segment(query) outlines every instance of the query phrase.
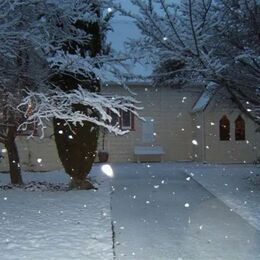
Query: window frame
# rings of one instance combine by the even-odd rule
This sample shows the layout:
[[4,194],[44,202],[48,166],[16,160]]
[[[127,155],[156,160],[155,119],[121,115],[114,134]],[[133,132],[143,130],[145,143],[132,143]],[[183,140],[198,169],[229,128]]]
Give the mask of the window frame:
[[[135,129],[135,118],[134,114],[130,111],[124,111],[121,109],[119,109],[119,112],[120,116],[119,116],[111,111],[112,110],[108,109],[107,112],[112,118],[111,123],[111,125],[116,126],[117,124],[120,129],[121,130],[125,130],[134,131]],[[129,125],[124,125],[124,113],[130,113],[129,118]],[[117,119],[116,120],[112,119],[114,118],[117,117]],[[116,121],[115,125],[114,123],[113,125],[113,121]]]
[[[134,114],[130,111],[129,110],[127,111],[120,110],[120,128],[123,130],[127,130],[134,131]],[[129,125],[124,125],[124,116],[127,112],[127,115],[129,112],[129,117],[128,122],[129,120]]]

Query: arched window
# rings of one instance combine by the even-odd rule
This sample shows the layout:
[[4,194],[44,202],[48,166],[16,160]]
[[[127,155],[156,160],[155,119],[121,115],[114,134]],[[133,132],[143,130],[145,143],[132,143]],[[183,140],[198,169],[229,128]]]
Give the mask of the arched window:
[[230,124],[229,120],[225,114],[221,119],[219,123],[219,130],[220,140],[225,141],[231,140],[230,139]]
[[245,140],[245,122],[243,118],[239,115],[235,122],[235,140]]

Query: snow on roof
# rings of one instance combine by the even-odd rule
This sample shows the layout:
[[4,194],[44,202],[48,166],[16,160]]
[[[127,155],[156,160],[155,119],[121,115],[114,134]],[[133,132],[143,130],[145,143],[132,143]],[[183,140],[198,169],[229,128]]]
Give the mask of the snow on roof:
[[204,111],[207,106],[208,105],[216,90],[218,86],[218,85],[212,82],[210,82],[207,86],[206,88],[195,104],[192,109],[192,112],[195,113],[199,112]]

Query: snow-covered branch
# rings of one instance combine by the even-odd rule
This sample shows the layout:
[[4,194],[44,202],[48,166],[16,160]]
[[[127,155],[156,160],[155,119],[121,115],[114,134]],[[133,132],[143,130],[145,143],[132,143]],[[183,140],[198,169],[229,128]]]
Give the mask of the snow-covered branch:
[[[0,56],[2,61],[0,65],[0,86],[15,97],[15,102],[11,102],[13,113],[20,118],[19,122],[23,122],[19,129],[24,129],[30,124],[36,125],[44,130],[46,120],[53,118],[63,119],[69,123],[81,123],[85,120],[106,128],[111,132],[118,134],[125,133],[118,128],[110,124],[111,118],[108,109],[119,115],[119,110],[129,111],[138,116],[138,110],[137,101],[131,98],[114,96],[111,100],[98,94],[87,91],[87,85],[91,86],[93,82],[105,82],[113,80],[117,83],[123,83],[129,73],[125,63],[130,56],[114,51],[108,53],[109,47],[105,41],[105,34],[109,28],[109,19],[114,15],[101,11],[112,5],[110,0],[89,1],[81,0],[43,0],[12,0],[0,2],[0,11]],[[55,77],[61,77],[64,85],[68,86],[68,93],[58,83],[53,81]],[[84,106],[87,110],[76,109],[76,104]],[[15,96],[17,89],[20,94]],[[82,88],[77,85],[82,83]],[[22,119],[26,118],[26,122]]]
[[[111,125],[111,120],[112,120],[110,111],[114,113],[120,117],[120,110],[129,111],[140,118],[138,112],[142,107],[138,106],[138,102],[133,98],[125,96],[119,96],[107,97],[97,93],[92,93],[84,89],[79,86],[79,88],[68,92],[65,92],[59,89],[51,90],[47,93],[44,93],[28,91],[22,103],[18,107],[21,112],[24,113],[27,119],[20,127],[21,129],[26,128],[31,124],[36,125],[42,130],[42,138],[44,134],[44,130],[47,121],[53,118],[63,119],[67,122],[75,125],[83,123],[84,121],[88,121],[105,128],[109,131],[117,135],[122,135],[128,132],[127,131],[123,131],[116,126]],[[79,105],[83,105],[84,109],[76,109]]]

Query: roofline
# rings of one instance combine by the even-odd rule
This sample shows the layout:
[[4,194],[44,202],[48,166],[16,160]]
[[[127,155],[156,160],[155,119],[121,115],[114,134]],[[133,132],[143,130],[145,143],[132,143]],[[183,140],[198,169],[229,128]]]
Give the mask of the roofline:
[[[192,114],[201,113],[199,112],[204,112],[208,106],[216,92],[218,87],[218,84],[214,83],[215,82],[210,82],[197,100],[193,106],[191,111],[189,112]],[[201,106],[200,105],[197,109],[196,107],[199,102],[203,97],[203,96],[207,94],[208,96],[208,100],[207,100],[205,105]]]

